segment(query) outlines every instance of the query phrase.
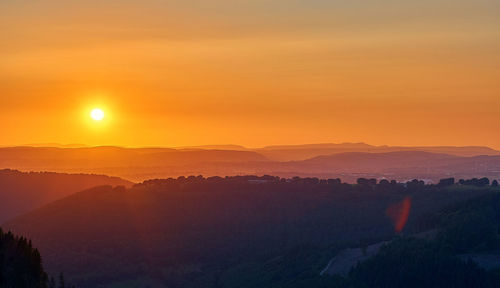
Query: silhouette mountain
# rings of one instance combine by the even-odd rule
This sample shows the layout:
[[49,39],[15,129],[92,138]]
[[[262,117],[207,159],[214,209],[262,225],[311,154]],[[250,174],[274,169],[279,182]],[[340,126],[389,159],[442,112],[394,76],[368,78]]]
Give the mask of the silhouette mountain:
[[354,152],[375,153],[383,153],[401,151],[421,151],[426,152],[447,154],[467,157],[467,156],[490,155],[500,155],[500,151],[495,150],[488,147],[478,146],[467,146],[463,147],[453,146],[417,146],[413,147],[393,146],[375,146],[363,143],[344,143],[340,144],[327,143],[323,144],[290,145],[274,146],[269,146],[253,150],[271,159],[278,161],[298,161],[324,155],[330,155],[340,153]]
[[117,185],[132,186],[131,182],[115,177],[110,177],[102,175],[68,174],[64,174],[44,172],[31,172],[27,173],[14,170],[0,170],[0,223],[1,223],[11,218],[27,212],[58,199],[79,191],[93,187],[107,184],[117,186]]
[[[374,178],[390,178],[402,181],[415,178],[437,181],[445,177],[468,178],[487,176],[495,179],[500,178],[500,155],[495,155],[498,151],[484,147],[399,147],[375,146],[359,143],[357,144],[319,144],[311,145],[266,147],[255,151],[243,150],[222,150],[208,148],[204,149],[195,147],[178,149],[166,148],[132,148],[110,147],[75,148],[25,147],[0,148],[0,167],[31,171],[48,171],[70,173],[86,173],[111,175],[138,182],[148,179],[174,177],[185,175],[225,176],[255,174],[261,175],[270,174],[284,177],[303,176],[316,176],[326,178],[341,178],[346,181],[353,182],[359,177]],[[304,160],[285,161],[269,160],[275,158],[301,158],[310,157]],[[440,151],[439,153],[424,150]]]
[[240,145],[234,145],[229,144],[225,145],[209,145],[189,146],[185,146],[175,147],[175,149],[182,150],[223,150],[244,151],[250,151],[251,149],[245,147]]
[[[394,183],[365,180],[356,185],[349,185],[336,180],[322,181],[316,178],[283,179],[272,177],[241,176],[224,178],[216,177],[207,178],[199,177],[146,181],[131,188],[104,186],[92,188],[51,203],[5,223],[4,227],[31,238],[42,254],[48,271],[64,271],[71,280],[83,287],[91,287],[141,279],[155,279],[164,285],[160,287],[243,287],[234,283],[252,271],[269,271],[276,268],[273,263],[285,255],[296,255],[297,249],[308,255],[306,259],[317,261],[316,266],[324,266],[314,249],[320,249],[327,256],[328,247],[344,247],[363,240],[379,241],[393,237],[397,233],[392,218],[387,217],[387,209],[411,196],[411,209],[406,227],[399,227],[403,232],[414,227],[415,221],[422,215],[438,211],[449,204],[489,192],[488,188],[456,189],[413,182],[406,185]],[[296,269],[306,269],[309,262],[286,260],[282,265],[298,265]],[[270,282],[263,284],[249,287],[266,287]],[[255,281],[261,277],[249,277]],[[312,274],[319,276],[319,270]]]
[[0,148],[0,167],[32,171],[47,171],[71,173],[84,173],[103,174],[117,176],[135,181],[153,178],[194,174],[194,168],[209,162],[216,166],[220,163],[248,163],[268,161],[265,157],[255,152],[247,151],[221,150],[179,150],[168,148],[127,148],[102,146],[104,147],[79,148],[23,147]]

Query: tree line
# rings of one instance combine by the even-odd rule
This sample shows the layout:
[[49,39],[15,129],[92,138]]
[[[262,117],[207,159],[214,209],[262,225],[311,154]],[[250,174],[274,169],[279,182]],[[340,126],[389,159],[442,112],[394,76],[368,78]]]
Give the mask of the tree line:
[[34,248],[31,241],[24,237],[17,236],[10,232],[4,233],[0,227],[0,287],[5,288],[75,288],[75,286],[67,284],[62,273],[57,280],[47,274],[42,265],[42,258],[38,250]]

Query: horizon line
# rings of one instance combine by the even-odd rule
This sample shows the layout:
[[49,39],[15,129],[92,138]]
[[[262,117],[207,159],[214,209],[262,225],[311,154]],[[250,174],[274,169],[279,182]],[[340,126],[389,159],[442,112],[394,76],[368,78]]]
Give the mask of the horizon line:
[[214,149],[214,148],[228,146],[238,147],[247,150],[254,150],[270,148],[287,147],[313,146],[332,145],[363,145],[370,146],[374,148],[444,148],[485,148],[497,151],[500,151],[500,149],[492,146],[475,144],[476,145],[453,145],[449,144],[443,145],[391,145],[389,144],[375,145],[364,142],[324,142],[296,144],[275,144],[260,146],[248,146],[237,144],[211,144],[189,145],[174,145],[170,146],[166,145],[121,145],[111,144],[93,145],[77,143],[60,143],[55,142],[51,143],[39,143],[17,144],[12,144],[0,145],[0,148],[19,148],[23,147],[42,148],[78,149],[79,148],[89,148],[110,147],[132,149],[195,149],[207,149],[213,148],[211,150],[233,150],[231,149]]

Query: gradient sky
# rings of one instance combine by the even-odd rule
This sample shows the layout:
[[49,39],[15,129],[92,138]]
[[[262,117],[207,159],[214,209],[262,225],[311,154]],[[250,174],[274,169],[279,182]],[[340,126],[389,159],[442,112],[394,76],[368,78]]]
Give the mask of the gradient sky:
[[[322,142],[361,142],[395,145],[486,145],[500,149],[500,1],[496,0],[363,0],[338,1],[316,0],[150,0],[134,1],[0,0],[0,146],[52,142],[98,145],[149,146],[169,146],[230,143],[252,146]],[[93,123],[87,115],[94,106],[106,110],[107,118],[101,123]]]

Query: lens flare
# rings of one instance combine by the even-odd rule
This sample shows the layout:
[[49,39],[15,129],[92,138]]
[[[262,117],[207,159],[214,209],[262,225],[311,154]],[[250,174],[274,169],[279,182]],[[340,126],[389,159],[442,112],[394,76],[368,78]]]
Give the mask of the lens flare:
[[406,224],[410,213],[411,207],[411,199],[410,197],[406,197],[402,202],[396,203],[389,206],[386,211],[386,215],[393,221],[395,232],[399,233],[402,231]]

